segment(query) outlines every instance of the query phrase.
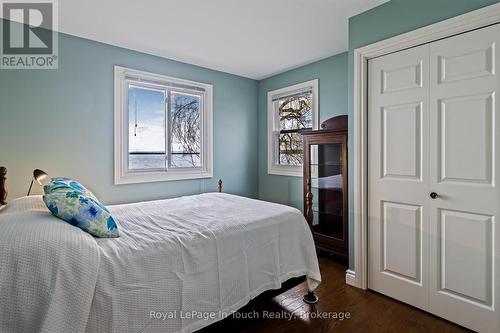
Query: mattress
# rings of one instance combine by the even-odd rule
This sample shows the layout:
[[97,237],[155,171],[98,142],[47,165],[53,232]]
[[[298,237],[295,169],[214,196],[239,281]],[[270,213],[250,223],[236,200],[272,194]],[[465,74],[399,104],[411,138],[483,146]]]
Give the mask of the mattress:
[[279,288],[283,282],[293,277],[306,275],[310,290],[314,290],[321,280],[314,244],[310,230],[300,211],[290,207],[221,193],[208,193],[186,197],[130,204],[109,206],[120,230],[120,239],[98,239],[50,215],[39,196],[14,200],[0,214],[0,256],[1,274],[0,331],[38,332],[191,332],[224,318],[266,290]]

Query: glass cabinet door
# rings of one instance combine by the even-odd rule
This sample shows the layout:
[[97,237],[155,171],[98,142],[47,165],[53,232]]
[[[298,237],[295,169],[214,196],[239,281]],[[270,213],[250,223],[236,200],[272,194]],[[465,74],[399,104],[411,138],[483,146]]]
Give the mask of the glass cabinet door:
[[343,166],[343,143],[330,143],[326,144],[310,145],[310,177],[311,191],[313,195],[312,208],[313,215],[312,226],[314,232],[340,240],[344,240],[345,236],[344,223],[344,191]]

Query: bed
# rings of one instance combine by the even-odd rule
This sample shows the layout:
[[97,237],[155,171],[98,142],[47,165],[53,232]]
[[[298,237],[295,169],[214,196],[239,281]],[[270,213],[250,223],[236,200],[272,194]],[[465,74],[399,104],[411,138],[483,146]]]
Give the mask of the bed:
[[192,332],[226,317],[266,290],[279,288],[283,282],[294,277],[305,276],[310,290],[314,290],[321,280],[313,239],[305,219],[298,210],[285,206],[223,193],[207,193],[164,200],[109,206],[120,230],[120,237],[112,239],[95,238],[79,229],[51,215],[43,203],[41,196],[24,197],[13,200],[0,210],[0,332]]

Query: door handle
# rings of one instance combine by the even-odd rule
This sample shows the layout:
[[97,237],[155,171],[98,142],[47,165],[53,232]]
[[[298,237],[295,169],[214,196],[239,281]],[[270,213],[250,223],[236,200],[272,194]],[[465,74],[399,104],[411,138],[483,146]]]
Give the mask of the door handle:
[[439,195],[435,192],[431,192],[430,195],[430,196],[432,199],[436,199],[438,196]]

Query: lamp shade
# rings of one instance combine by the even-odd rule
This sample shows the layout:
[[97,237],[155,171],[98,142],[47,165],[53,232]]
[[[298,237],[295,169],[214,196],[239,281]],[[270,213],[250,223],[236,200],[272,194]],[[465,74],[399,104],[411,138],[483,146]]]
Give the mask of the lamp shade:
[[33,172],[33,179],[37,181],[40,186],[42,185],[41,180],[42,180],[48,177],[48,174],[45,172],[39,169],[35,169]]
[[32,188],[33,183],[36,179],[36,181],[40,186],[44,185],[40,181],[48,177],[48,174],[45,172],[39,169],[35,169],[33,172],[33,177],[31,181],[30,186],[28,191],[27,196],[29,196]]

